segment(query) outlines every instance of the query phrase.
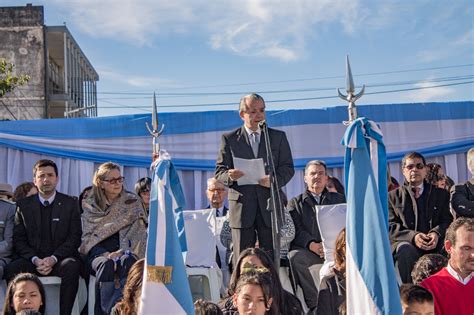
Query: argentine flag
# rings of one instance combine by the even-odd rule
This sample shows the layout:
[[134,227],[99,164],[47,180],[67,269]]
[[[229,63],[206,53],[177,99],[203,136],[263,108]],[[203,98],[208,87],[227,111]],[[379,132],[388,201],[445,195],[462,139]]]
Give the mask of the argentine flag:
[[346,131],[342,143],[346,147],[345,158],[345,173],[347,204],[346,231],[346,288],[347,314],[359,315],[376,314],[402,314],[399,293],[390,246],[388,232],[387,168],[385,147],[382,140],[382,132],[374,122],[362,117],[353,121]]
[[140,314],[144,315],[181,314],[194,314],[194,308],[183,256],[186,251],[186,242],[182,210],[184,203],[184,197],[178,175],[167,152],[160,152],[160,157],[154,169],[150,200],[150,211],[146,257]]

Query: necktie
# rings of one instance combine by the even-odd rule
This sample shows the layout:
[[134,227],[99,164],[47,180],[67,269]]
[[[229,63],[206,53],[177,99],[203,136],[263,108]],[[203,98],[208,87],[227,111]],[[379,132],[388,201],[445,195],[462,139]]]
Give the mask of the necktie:
[[412,189],[415,197],[417,200],[420,196],[420,188],[418,187],[413,187]]
[[253,132],[251,135],[251,146],[255,157],[259,156],[258,155],[259,141],[259,136],[257,132]]
[[44,201],[44,206],[46,207],[50,205],[50,202],[47,200]]

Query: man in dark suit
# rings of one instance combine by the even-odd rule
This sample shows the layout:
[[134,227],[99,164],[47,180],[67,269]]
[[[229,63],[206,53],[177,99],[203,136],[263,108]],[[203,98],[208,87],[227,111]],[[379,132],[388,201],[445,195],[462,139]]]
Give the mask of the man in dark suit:
[[[271,216],[267,209],[267,201],[270,196],[270,182],[268,174],[260,179],[258,184],[248,185],[239,185],[237,181],[244,175],[243,171],[234,167],[233,158],[253,159],[262,158],[267,165],[267,159],[262,131],[259,127],[259,122],[265,120],[265,103],[262,97],[256,94],[250,94],[241,99],[239,108],[240,116],[244,123],[243,126],[222,136],[220,151],[216,163],[215,177],[221,181],[230,188],[228,195],[230,212],[229,217],[229,222],[232,229],[232,238],[235,263],[241,251],[247,248],[255,246],[257,234],[260,247],[267,251],[273,256]],[[284,132],[269,128],[270,145],[274,162],[277,180],[280,188],[287,184],[294,174],[293,161],[289,144]]]
[[79,256],[77,250],[81,242],[81,219],[77,199],[55,191],[58,180],[58,170],[56,164],[50,160],[38,160],[33,168],[34,182],[38,190],[37,194],[18,201],[15,217],[15,224],[13,234],[14,253],[19,257],[8,265],[6,271],[6,281],[12,280],[16,274],[23,272],[30,272],[42,276],[57,276],[61,278],[60,295],[60,315],[71,314],[78,287],[80,264]]
[[290,200],[288,204],[288,208],[295,226],[295,237],[291,244],[289,255],[290,264],[296,282],[301,286],[306,304],[311,312],[316,308],[318,292],[316,285],[309,268],[314,265],[324,264],[324,253],[321,234],[318,225],[316,210],[316,205],[328,205],[345,203],[345,199],[344,195],[334,192],[329,192],[326,187],[328,181],[327,168],[325,162],[318,160],[312,160],[305,165],[304,179],[307,189],[301,194]]
[[411,272],[418,258],[427,253],[441,253],[445,232],[452,220],[449,207],[449,195],[447,191],[428,184],[425,180],[427,172],[425,159],[419,152],[413,152],[405,155],[402,161],[402,169],[405,180],[404,184],[398,188],[389,192],[389,234],[392,250],[401,279],[403,283],[412,283]]
[[467,181],[463,184],[454,185],[451,189],[451,206],[455,213],[456,217],[469,217],[474,218],[474,148],[471,148],[467,153],[467,165],[469,170],[471,174],[471,179]]

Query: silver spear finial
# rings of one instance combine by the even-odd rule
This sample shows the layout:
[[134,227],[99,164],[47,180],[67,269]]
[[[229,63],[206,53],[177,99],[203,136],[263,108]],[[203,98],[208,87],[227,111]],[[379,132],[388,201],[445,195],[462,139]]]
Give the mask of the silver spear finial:
[[154,91],[153,98],[152,119],[152,127],[151,129],[147,121],[146,126],[149,132],[153,138],[153,154],[158,154],[160,150],[160,145],[158,141],[158,137],[162,134],[164,128],[164,124],[162,125],[160,130],[158,130],[158,117],[156,101],[156,95]]
[[355,94],[355,89],[351,69],[349,60],[349,56],[347,54],[346,59],[346,89],[347,95],[342,94],[338,88],[339,97],[344,100],[348,102],[348,110],[349,120],[344,122],[345,125],[348,125],[354,120],[358,118],[357,111],[355,101],[361,97],[364,94],[365,86],[364,84],[359,94]]

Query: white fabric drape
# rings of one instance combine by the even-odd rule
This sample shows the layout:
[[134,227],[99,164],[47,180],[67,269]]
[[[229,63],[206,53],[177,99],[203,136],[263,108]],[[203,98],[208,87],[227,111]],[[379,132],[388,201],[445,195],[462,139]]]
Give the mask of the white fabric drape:
[[[125,115],[112,117],[0,122],[0,183],[9,183],[14,187],[23,182],[32,180],[32,166],[38,159],[47,158],[54,160],[58,165],[60,177],[58,191],[78,196],[82,189],[90,185],[94,171],[103,162],[112,161],[122,165],[126,189],[133,191],[135,182],[141,177],[148,176],[151,151],[151,139],[144,123],[151,120],[150,115]],[[466,153],[470,147],[474,147],[474,101],[463,102],[372,105],[359,106],[359,113],[378,122],[383,133],[391,173],[399,182],[403,180],[399,163],[404,154],[410,151],[419,151],[427,157],[427,161],[441,164],[447,173],[457,184],[471,178],[466,165]],[[165,131],[160,140],[163,149],[169,152],[178,171],[186,198],[186,209],[200,209],[207,206],[205,191],[207,179],[212,176],[222,133],[238,128],[242,123],[236,110],[192,113],[160,113],[160,122],[166,125]],[[323,159],[329,167],[329,174],[337,177],[343,182],[343,162],[344,148],[340,143],[346,127],[342,123],[347,117],[347,107],[340,106],[331,108],[266,112],[268,125],[286,132],[292,152],[296,170],[295,177],[284,187],[289,199],[304,191],[303,172],[305,164],[312,159]]]
[[[32,180],[32,167],[36,161],[43,158],[52,159],[57,163],[60,176],[58,191],[77,196],[86,187],[91,185],[93,174],[100,163],[62,158],[46,155],[42,155],[8,148],[0,147],[0,182],[9,183],[14,187],[23,182]],[[208,178],[213,176],[213,171],[203,171],[182,170],[178,171],[185,196],[187,209],[202,209],[208,205],[205,193]],[[466,162],[466,152],[437,157],[428,158],[428,162],[435,162],[440,164],[446,169],[446,173],[456,182],[463,182],[469,177]],[[125,178],[125,187],[133,192],[135,182],[142,177],[149,176],[149,170],[145,168],[131,167],[123,167],[123,174]],[[302,169],[297,169],[293,178],[287,185],[285,191],[290,199],[299,194],[305,189]],[[389,163],[392,176],[402,183],[401,163]],[[331,168],[328,172],[343,181],[343,168]]]

